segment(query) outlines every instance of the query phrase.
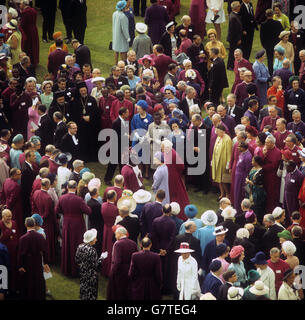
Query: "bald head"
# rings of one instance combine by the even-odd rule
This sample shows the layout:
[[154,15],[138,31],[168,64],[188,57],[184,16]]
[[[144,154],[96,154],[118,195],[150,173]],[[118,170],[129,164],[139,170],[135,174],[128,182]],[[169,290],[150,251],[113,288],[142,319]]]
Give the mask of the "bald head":
[[196,231],[196,225],[194,221],[187,221],[185,224],[185,232],[188,233],[192,233]]

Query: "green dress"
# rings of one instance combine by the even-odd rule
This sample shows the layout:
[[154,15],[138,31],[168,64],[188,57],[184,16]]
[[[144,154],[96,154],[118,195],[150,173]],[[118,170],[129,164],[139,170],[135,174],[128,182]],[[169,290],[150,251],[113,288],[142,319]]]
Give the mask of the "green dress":
[[44,93],[40,95],[41,101],[41,103],[45,105],[47,108],[48,111],[51,103],[52,103],[53,99],[53,93],[52,91],[50,95],[45,95]]
[[12,37],[15,36],[17,39],[18,44],[16,49],[12,49],[11,47],[11,52],[12,56],[11,63],[13,65],[19,62],[19,55],[21,52],[21,43],[22,37],[21,32],[16,31],[8,38],[7,43],[9,45],[11,45],[12,41]]

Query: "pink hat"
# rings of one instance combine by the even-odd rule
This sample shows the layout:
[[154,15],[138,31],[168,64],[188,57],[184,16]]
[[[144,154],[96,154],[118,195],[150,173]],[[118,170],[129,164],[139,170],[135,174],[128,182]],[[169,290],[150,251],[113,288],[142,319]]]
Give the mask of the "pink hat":
[[88,189],[90,190],[95,188],[99,191],[101,184],[101,180],[98,178],[93,178],[93,180],[92,178],[88,184]]
[[152,57],[149,55],[144,55],[143,57],[138,60],[139,65],[140,64],[143,64],[143,60],[147,59],[147,61],[148,59],[153,66],[153,62],[152,64],[153,60]]
[[239,256],[239,254],[240,256],[243,251],[244,253],[244,247],[240,245],[236,246],[235,246],[231,249],[230,254],[230,258],[233,259]]

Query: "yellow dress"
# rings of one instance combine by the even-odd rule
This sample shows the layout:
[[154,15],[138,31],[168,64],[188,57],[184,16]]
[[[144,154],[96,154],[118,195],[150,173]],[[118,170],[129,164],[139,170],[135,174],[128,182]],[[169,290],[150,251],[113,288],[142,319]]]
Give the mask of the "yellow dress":
[[226,50],[222,42],[218,41],[214,42],[210,41],[206,43],[205,49],[208,53],[211,48],[218,48],[219,50],[219,57],[222,57],[220,58],[225,59],[226,57]]
[[230,137],[226,134],[222,137],[223,138],[217,137],[217,138],[214,146],[212,160],[212,178],[214,182],[220,183],[222,182],[222,178],[223,174],[227,172],[227,171],[226,167],[229,162],[231,158],[232,150],[232,141]]
[[22,34],[20,32],[16,31],[8,38],[7,43],[9,45],[11,45],[12,41],[12,37],[15,36],[17,39],[18,44],[16,49],[12,49],[11,47],[11,52],[12,56],[11,61],[11,65],[13,65],[19,62],[19,55],[21,52],[21,46]]
[[285,57],[290,61],[292,69],[292,72],[294,72],[294,61],[295,57],[293,44],[290,42],[289,41],[285,43],[281,40],[276,46],[282,46],[285,50]]

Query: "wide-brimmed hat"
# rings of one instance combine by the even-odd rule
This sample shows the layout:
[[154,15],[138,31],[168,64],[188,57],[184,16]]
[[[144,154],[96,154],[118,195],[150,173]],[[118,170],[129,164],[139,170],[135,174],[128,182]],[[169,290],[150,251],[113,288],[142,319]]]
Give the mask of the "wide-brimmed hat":
[[260,279],[260,275],[258,271],[253,269],[251,269],[250,271],[249,269],[247,276],[248,274],[248,282],[250,283],[254,283],[256,281]]
[[213,210],[207,210],[202,214],[201,219],[204,225],[215,226],[218,220],[218,218],[216,214]]
[[141,189],[137,190],[132,196],[136,202],[141,204],[146,203],[150,201],[152,196],[151,193],[145,190]]
[[11,21],[6,24],[6,27],[10,29],[17,29],[18,23],[16,19],[12,19]]
[[287,35],[290,35],[290,31],[287,31],[286,30],[282,31],[279,35],[280,40],[281,39]]
[[250,259],[250,261],[254,264],[261,265],[265,265],[267,264],[266,255],[265,256],[264,252],[260,251],[258,252],[257,252],[254,258]]
[[67,163],[72,159],[72,155],[70,153],[66,152],[67,153],[59,153],[55,158],[55,163],[61,165],[63,165]]
[[93,83],[101,81],[101,82],[105,82],[105,78],[103,77],[95,77],[93,78],[92,78],[91,82]]
[[200,300],[217,300],[213,294],[209,292],[205,294],[201,294],[200,296]]
[[149,55],[144,55],[143,57],[138,60],[139,65],[140,64],[143,64],[143,61],[146,60],[150,61],[151,65],[153,61],[153,60],[151,56]]
[[229,288],[227,295],[227,299],[230,300],[241,300],[243,296],[244,292],[245,291],[241,288],[239,287],[235,287],[233,286]]
[[171,202],[170,204],[172,211],[171,210],[172,215],[176,215],[175,216],[179,214],[181,209],[180,210],[180,206],[179,203],[175,202]]
[[222,226],[217,226],[214,231],[213,234],[215,236],[224,234],[228,232],[228,230],[229,229],[225,228],[221,225]]
[[5,144],[0,144],[0,152],[4,152],[7,148],[8,146]]
[[146,33],[147,29],[147,25],[145,23],[140,22],[136,23],[136,24],[135,28],[138,33]]
[[289,268],[290,269],[287,269],[284,273],[282,280],[285,281],[290,275],[294,273],[293,269]]
[[253,294],[258,296],[262,296],[268,294],[269,290],[270,289],[266,286],[264,284],[261,280],[259,280],[255,282],[254,286],[253,286],[248,290]]
[[130,213],[134,211],[136,207],[136,201],[133,197],[129,197],[125,196],[119,199],[117,203],[117,207],[120,211],[122,207],[126,206],[130,209],[129,210]]
[[193,249],[190,249],[189,244],[190,243],[185,242],[183,242],[180,244],[180,248],[174,251],[177,253],[190,253],[195,251]]
[[91,229],[85,232],[83,236],[83,242],[87,244],[88,243],[89,243],[94,240],[97,236],[97,230],[93,228],[94,229]]

